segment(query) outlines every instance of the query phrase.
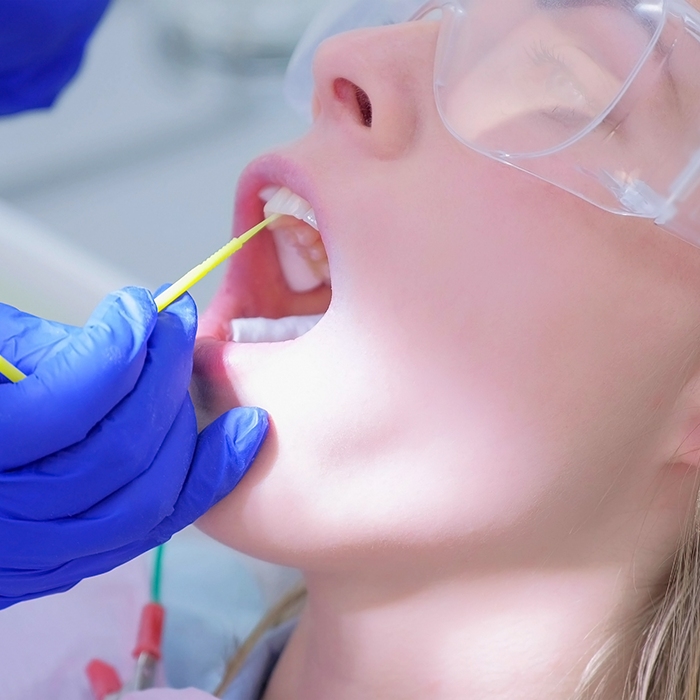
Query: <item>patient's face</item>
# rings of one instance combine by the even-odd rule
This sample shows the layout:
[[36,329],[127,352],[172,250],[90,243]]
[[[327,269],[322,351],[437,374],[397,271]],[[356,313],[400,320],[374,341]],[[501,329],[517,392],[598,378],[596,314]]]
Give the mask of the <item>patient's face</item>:
[[[316,212],[330,264],[332,299],[325,317],[309,334],[288,343],[249,345],[226,342],[231,317],[323,312],[328,304],[328,289],[293,295],[284,284],[268,234],[259,236],[233,260],[225,285],[202,322],[195,381],[200,413],[210,419],[236,405],[259,405],[270,411],[273,428],[258,460],[238,488],[200,521],[203,528],[224,542],[255,555],[291,565],[322,569],[397,563],[475,561],[498,563],[564,557],[574,541],[603,558],[616,548],[608,526],[642,501],[667,444],[661,430],[681,385],[680,368],[690,354],[690,329],[699,312],[689,280],[697,271],[696,250],[647,223],[611,215],[541,181],[468,150],[449,135],[435,110],[431,72],[438,30],[431,22],[354,32],[327,42],[317,59],[317,118],[308,136],[255,164],[241,182],[235,232],[261,220],[262,206],[255,194],[267,184],[284,184],[310,201]],[[362,107],[352,83],[360,87],[372,103],[371,127],[365,123]]]

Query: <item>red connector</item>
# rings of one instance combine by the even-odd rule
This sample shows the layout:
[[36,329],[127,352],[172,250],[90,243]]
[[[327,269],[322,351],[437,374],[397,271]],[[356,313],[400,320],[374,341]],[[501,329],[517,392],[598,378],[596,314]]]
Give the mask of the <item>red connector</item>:
[[122,690],[123,685],[116,670],[111,665],[99,660],[92,660],[88,665],[86,669],[86,673],[96,700],[106,700],[109,696],[116,695]]
[[162,606],[156,603],[150,603],[143,607],[136,646],[133,652],[133,656],[138,659],[141,655],[145,654],[157,660],[161,659],[161,648],[164,619],[164,610]]
[[99,660],[92,660],[87,667],[86,672],[94,695],[97,700],[114,700],[121,697],[122,693],[146,689],[152,687],[154,681],[157,662],[161,659],[161,649],[164,618],[164,608],[157,603],[151,603],[144,606],[140,621],[136,646],[133,651],[133,655],[137,660],[134,677],[125,688],[121,681],[117,672],[111,665]]

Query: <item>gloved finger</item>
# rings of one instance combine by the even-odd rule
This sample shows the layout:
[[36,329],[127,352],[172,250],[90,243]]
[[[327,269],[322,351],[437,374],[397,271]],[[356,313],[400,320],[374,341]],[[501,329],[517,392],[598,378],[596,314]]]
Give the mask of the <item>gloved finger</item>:
[[174,534],[193,522],[234,488],[253,463],[268,432],[269,420],[267,413],[258,408],[239,408],[225,414],[202,433],[196,456],[184,487],[171,515],[164,520],[146,536],[115,549],[101,552],[75,559],[48,571],[36,566],[36,571],[17,568],[11,571],[7,568],[0,569],[0,597],[14,598],[24,594],[29,590],[35,592],[65,590],[83,578],[106,572],[165,542]]
[[54,354],[62,349],[75,333],[81,332],[79,328],[43,319],[23,312],[6,304],[0,304],[0,354],[26,374],[31,374],[39,362],[48,358],[49,354]]
[[[174,311],[162,313],[149,340],[147,357],[143,371],[134,390],[114,409],[84,441],[23,468],[0,473],[0,510],[5,516],[19,519],[50,520],[78,515],[118,490],[143,473],[154,460],[186,399],[191,375],[195,328],[191,321],[192,304],[183,300]],[[194,442],[196,430],[191,435]]]
[[2,566],[9,569],[28,570],[41,570],[61,566],[68,558],[75,559],[109,551],[146,538],[156,526],[172,513],[185,481],[196,446],[196,419],[191,401],[187,398],[156,458],[146,471],[121,489],[84,512],[72,517],[48,521],[9,518],[0,511],[0,530],[3,534]]
[[171,536],[196,520],[233,490],[252,465],[260,450],[269,430],[269,416],[263,409],[246,407],[235,409],[223,415],[203,431],[199,438],[194,458],[186,481],[173,511],[152,533],[154,546],[168,540]]
[[4,447],[0,453],[0,470],[26,464],[82,441],[95,425],[134,388],[143,368],[146,356],[147,342],[156,323],[157,313],[152,295],[146,289],[128,288],[108,296],[98,307],[86,326],[59,352],[40,364],[31,375],[19,383],[0,385],[0,443]]

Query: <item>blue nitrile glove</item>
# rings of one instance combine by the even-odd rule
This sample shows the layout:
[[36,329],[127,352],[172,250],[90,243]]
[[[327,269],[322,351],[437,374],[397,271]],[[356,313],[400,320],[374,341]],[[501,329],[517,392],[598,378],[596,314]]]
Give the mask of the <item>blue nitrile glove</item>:
[[0,116],[26,110],[51,106],[62,89],[73,77],[79,68],[87,42],[108,5],[109,0],[0,0]]
[[82,579],[111,569],[162,543],[203,514],[235,487],[255,458],[268,430],[268,414],[259,409],[237,409],[222,416],[198,436],[194,410],[188,394],[197,321],[195,304],[188,294],[158,315],[152,295],[145,289],[129,288],[106,297],[83,329],[41,320],[0,303],[0,354],[29,376],[17,384],[0,383],[0,609],[19,601],[66,590]]

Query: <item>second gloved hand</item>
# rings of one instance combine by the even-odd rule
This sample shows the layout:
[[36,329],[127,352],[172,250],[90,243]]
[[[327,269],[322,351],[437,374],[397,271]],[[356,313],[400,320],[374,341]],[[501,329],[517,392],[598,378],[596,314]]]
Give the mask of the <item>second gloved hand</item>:
[[89,38],[106,9],[109,0],[1,0],[0,5],[0,115],[11,114],[25,110],[49,107],[78,70]]
[[48,322],[0,304],[0,353],[30,376],[18,384],[0,383],[0,606],[68,589],[83,578],[107,571],[166,541],[170,536],[195,520],[234,488],[255,458],[268,430],[267,414],[259,409],[236,409],[221,417],[198,437],[194,410],[188,393],[196,328],[196,307],[188,294],[159,315],[150,292],[132,287],[109,296],[97,309],[84,329]]

